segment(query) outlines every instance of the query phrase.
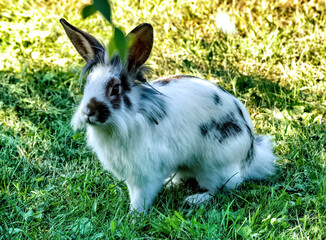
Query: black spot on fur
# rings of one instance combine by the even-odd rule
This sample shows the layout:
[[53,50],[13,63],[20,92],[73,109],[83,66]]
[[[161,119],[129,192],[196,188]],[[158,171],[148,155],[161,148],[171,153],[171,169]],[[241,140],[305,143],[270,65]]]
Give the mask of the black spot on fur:
[[199,127],[201,133],[203,137],[206,137],[209,131],[211,131],[213,127],[212,128],[212,123],[204,123],[206,124],[201,124]]
[[251,145],[248,151],[245,161],[249,166],[253,160],[254,154],[254,141],[252,138],[251,143]]
[[99,101],[95,98],[91,98],[90,102],[88,103],[87,107],[89,111],[88,116],[90,117],[95,115],[96,116],[98,121],[101,123],[105,122],[110,115],[111,114],[109,109],[106,104],[102,103],[104,102]]
[[123,92],[127,92],[130,91],[130,84],[127,77],[123,72],[120,76],[121,86],[123,90]]
[[158,121],[154,118],[152,118],[153,122],[157,125],[158,125]]
[[244,115],[239,105],[236,101],[234,101],[235,105],[240,116],[245,123],[246,121]]
[[120,109],[121,105],[121,97],[120,95],[116,95],[116,96],[111,102],[113,109]]
[[226,93],[231,94],[229,92],[222,87],[218,85],[216,85],[219,89]]
[[215,104],[218,105],[221,103],[221,100],[218,94],[214,93],[213,97],[214,101]]
[[246,157],[245,162],[248,165],[250,165],[253,160],[254,156],[254,149],[255,145],[259,145],[263,141],[263,137],[257,136],[255,137],[253,132],[248,125],[246,125],[248,133],[250,137],[251,145],[248,151],[248,153]]
[[210,136],[217,139],[220,143],[224,142],[227,138],[233,137],[241,133],[242,132],[242,128],[238,125],[234,119],[234,118],[228,116],[218,121],[214,119],[207,123],[203,124],[199,126],[200,131],[203,136],[206,137]]
[[118,56],[120,55],[115,54],[110,61],[110,65],[115,66],[119,65],[120,63],[121,65],[121,61],[122,62],[120,57]]
[[207,135],[209,126],[206,124],[204,124],[200,126],[200,128],[201,134],[205,137]]
[[254,137],[254,134],[252,130],[249,126],[248,124],[244,125],[246,126],[248,134],[249,134],[251,140],[253,141]]
[[145,88],[142,88],[141,98],[144,100],[151,100],[157,98],[157,96],[156,92],[152,89],[148,87],[143,87]]
[[145,83],[147,81],[145,77],[144,78],[144,73],[140,71],[138,73],[137,71],[136,78],[137,80],[143,83]]
[[242,130],[239,125],[232,120],[229,120],[221,124],[217,124],[216,127],[217,130],[220,131],[222,137],[222,141],[223,140],[229,137],[238,135],[238,134],[242,132]]
[[108,99],[110,96],[111,90],[115,82],[116,81],[112,78],[111,78],[106,85],[106,87],[105,94]]
[[127,95],[123,95],[123,100],[125,105],[129,110],[132,106],[132,104],[129,97]]
[[164,95],[162,95],[153,89],[149,87],[144,86],[142,87],[140,97],[141,97],[139,105],[140,106],[140,110],[144,115],[148,117],[148,119],[152,122],[154,121],[158,125],[158,121],[163,119],[166,115],[165,103],[164,99]]

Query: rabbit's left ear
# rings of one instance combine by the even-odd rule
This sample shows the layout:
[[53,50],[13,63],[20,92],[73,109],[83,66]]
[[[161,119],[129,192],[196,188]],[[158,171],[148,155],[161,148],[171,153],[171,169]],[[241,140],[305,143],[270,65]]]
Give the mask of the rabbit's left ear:
[[128,54],[128,69],[131,70],[132,68],[137,69],[146,62],[151,52],[153,44],[154,33],[153,32],[153,28],[150,24],[146,23],[144,23],[139,25],[134,29],[127,35],[128,41],[132,42],[131,43]]
[[70,24],[64,19],[62,19],[64,18],[60,19],[60,23],[62,24],[67,35],[78,52],[84,59],[87,62],[94,59],[100,52],[105,52],[105,50],[103,46],[91,35],[77,28]]

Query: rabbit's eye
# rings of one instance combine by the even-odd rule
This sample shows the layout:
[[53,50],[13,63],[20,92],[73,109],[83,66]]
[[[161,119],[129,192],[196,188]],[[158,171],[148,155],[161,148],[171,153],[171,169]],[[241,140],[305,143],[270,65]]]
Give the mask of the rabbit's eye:
[[119,84],[115,84],[117,85],[114,85],[111,92],[111,96],[113,96],[119,94],[119,88],[120,90]]

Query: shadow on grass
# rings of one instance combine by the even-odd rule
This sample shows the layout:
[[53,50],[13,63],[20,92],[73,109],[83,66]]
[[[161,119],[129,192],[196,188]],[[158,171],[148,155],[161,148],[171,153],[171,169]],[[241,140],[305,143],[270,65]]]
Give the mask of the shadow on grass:
[[0,97],[3,110],[14,113],[19,119],[28,121],[37,125],[43,123],[51,122],[57,119],[66,120],[71,117],[70,111],[74,103],[73,96],[69,90],[71,82],[70,80],[76,76],[72,73],[66,73],[49,69],[45,69],[42,71],[27,73],[22,72],[14,73],[6,71],[0,71]]
[[15,73],[7,71],[0,71],[0,116],[1,120],[0,133],[1,136],[0,143],[4,159],[10,167],[17,165],[17,170],[12,177],[28,176],[25,171],[31,168],[38,173],[50,173],[53,166],[59,167],[63,165],[68,161],[73,161],[80,158],[81,151],[76,149],[85,149],[85,144],[81,139],[76,142],[73,138],[74,134],[69,124],[74,104],[74,96],[69,89],[72,82],[76,75],[71,72],[66,73],[51,69],[45,69],[41,71],[31,72],[21,72]]

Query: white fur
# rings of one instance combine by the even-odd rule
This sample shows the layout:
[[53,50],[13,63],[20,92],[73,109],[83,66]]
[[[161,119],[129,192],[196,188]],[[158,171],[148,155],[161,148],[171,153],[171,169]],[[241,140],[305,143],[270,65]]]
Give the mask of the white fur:
[[186,202],[191,205],[197,205],[201,203],[206,203],[210,200],[212,196],[207,192],[203,193],[200,193],[188,196],[187,198],[186,196],[185,202]]
[[[140,212],[147,209],[152,203],[167,178],[177,172],[177,179],[192,177],[196,179],[201,187],[208,190],[208,194],[191,196],[185,199],[192,203],[199,203],[209,199],[210,194],[214,195],[217,190],[223,186],[227,189],[232,189],[248,179],[261,179],[273,174],[275,157],[272,151],[271,142],[266,138],[254,147],[254,158],[249,166],[245,161],[251,144],[250,136],[244,127],[239,135],[229,137],[221,143],[210,137],[204,137],[200,130],[200,124],[207,123],[213,119],[220,120],[232,112],[237,119],[241,119],[236,108],[235,101],[240,107],[249,128],[253,128],[249,114],[239,100],[232,95],[220,89],[214,84],[208,81],[191,77],[183,77],[165,85],[159,84],[159,80],[152,82],[153,86],[162,94],[157,96],[164,100],[166,116],[161,119],[157,119],[158,125],[148,120],[140,109],[141,104],[140,92],[144,85],[135,85],[127,95],[132,103],[132,108],[128,109],[124,106],[117,110],[112,110],[109,119],[103,124],[93,125],[85,124],[85,117],[83,113],[89,101],[93,97],[110,105],[104,92],[106,82],[111,76],[116,76],[120,69],[113,69],[109,66],[97,65],[88,76],[83,98],[72,120],[72,125],[76,129],[86,125],[88,145],[94,150],[106,170],[110,170],[119,180],[125,180],[129,190],[131,203],[131,208]],[[212,98],[213,93],[219,94],[221,104],[215,104]],[[148,105],[148,109],[154,106]]]

